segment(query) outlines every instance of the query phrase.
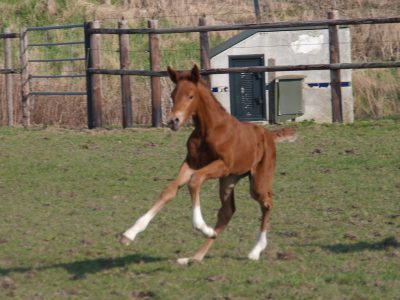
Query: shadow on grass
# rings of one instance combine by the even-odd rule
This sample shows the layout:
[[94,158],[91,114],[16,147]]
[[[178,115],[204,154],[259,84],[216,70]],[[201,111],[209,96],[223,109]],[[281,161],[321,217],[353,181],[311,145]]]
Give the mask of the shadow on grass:
[[40,271],[50,269],[59,268],[63,268],[67,271],[72,275],[72,279],[79,279],[84,278],[86,274],[91,274],[114,268],[119,268],[124,267],[131,264],[146,263],[157,262],[166,260],[166,258],[142,255],[143,254],[134,254],[122,257],[114,258],[104,258],[90,259],[72,262],[64,263],[60,263],[35,267],[27,267],[5,268],[0,268],[0,275],[6,275],[15,272],[22,273],[34,271]]
[[323,249],[336,253],[347,253],[358,252],[366,250],[384,250],[391,247],[398,248],[400,248],[400,242],[394,237],[390,237],[378,242],[372,242],[374,243],[362,241],[357,243],[349,244],[343,244],[341,243],[333,245],[322,246]]

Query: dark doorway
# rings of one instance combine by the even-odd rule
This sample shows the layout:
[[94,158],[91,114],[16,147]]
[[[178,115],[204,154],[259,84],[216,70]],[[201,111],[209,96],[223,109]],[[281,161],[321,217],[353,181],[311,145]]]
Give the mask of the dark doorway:
[[[231,113],[240,120],[251,121],[266,120],[265,89],[265,82],[264,73],[240,73],[236,74],[230,74],[230,95]],[[264,57],[261,55],[247,55],[243,56],[231,56],[229,59],[229,67],[241,67],[264,66]]]

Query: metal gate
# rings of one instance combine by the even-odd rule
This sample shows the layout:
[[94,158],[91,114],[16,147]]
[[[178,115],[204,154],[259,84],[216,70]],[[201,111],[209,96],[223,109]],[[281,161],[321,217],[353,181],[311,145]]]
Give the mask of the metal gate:
[[[34,82],[40,80],[48,80],[67,78],[86,78],[86,72],[85,71],[86,67],[85,42],[83,39],[78,41],[54,41],[49,36],[50,31],[78,29],[82,27],[82,37],[84,36],[83,29],[85,24],[72,24],[66,25],[40,27],[30,27],[22,29],[20,34],[21,40],[21,68],[22,90],[23,125],[30,126],[30,114],[31,98],[37,96],[56,96],[60,95],[69,96],[87,95],[86,91],[60,91],[54,90],[54,85],[48,85],[48,89],[44,90],[35,90]],[[73,63],[81,60],[84,64],[81,72],[60,72],[60,74],[51,74],[45,73],[41,74],[37,74],[33,71],[32,64],[53,64],[53,66],[58,63]],[[42,48],[41,53],[49,54],[54,53],[54,48],[61,47],[72,47],[77,45],[82,45],[82,55],[74,56],[71,50],[69,57],[45,58],[31,58],[30,54],[34,54],[34,48]],[[29,35],[35,32],[43,32],[43,41],[30,43]],[[58,69],[53,67],[52,69]]]

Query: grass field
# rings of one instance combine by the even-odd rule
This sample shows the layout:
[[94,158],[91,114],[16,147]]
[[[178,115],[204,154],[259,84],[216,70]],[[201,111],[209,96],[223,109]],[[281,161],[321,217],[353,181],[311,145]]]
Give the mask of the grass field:
[[[268,248],[257,263],[245,259],[255,240],[260,215],[257,204],[248,196],[248,182],[244,179],[236,188],[237,211],[230,225],[214,245],[204,262],[184,267],[177,264],[175,259],[191,255],[204,240],[191,227],[191,206],[187,190],[183,188],[174,201],[161,212],[129,248],[119,245],[115,236],[129,226],[150,207],[164,186],[174,177],[185,154],[185,142],[190,130],[173,133],[165,129],[151,129],[78,131],[50,128],[32,130],[0,128],[0,299],[14,298],[19,299],[400,299],[400,120],[382,120],[360,122],[350,125],[324,125],[306,124],[298,125],[299,139],[294,143],[279,144],[277,169],[274,187],[274,207]],[[209,181],[202,189],[202,204],[204,217],[209,225],[214,224],[219,203],[217,181]]]

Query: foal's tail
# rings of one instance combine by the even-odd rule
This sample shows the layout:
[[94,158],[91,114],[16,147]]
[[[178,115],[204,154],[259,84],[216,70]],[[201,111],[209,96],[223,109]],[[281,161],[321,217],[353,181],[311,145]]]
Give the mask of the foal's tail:
[[297,138],[297,134],[294,128],[282,128],[278,129],[270,130],[272,135],[274,138],[275,142],[283,142],[287,141],[290,142],[294,142]]

